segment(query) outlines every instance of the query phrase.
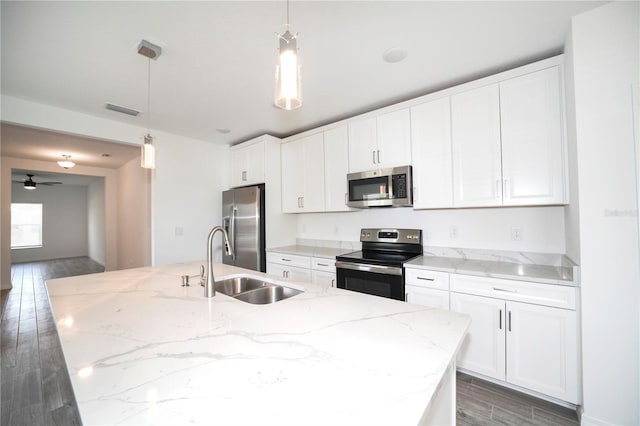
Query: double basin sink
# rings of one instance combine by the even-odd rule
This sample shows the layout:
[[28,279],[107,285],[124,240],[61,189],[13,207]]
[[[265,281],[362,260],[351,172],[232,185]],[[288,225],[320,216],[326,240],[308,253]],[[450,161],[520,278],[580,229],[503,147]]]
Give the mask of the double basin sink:
[[303,291],[272,283],[256,277],[248,276],[240,276],[215,282],[215,291],[248,303],[255,304],[270,304],[294,296],[303,292]]

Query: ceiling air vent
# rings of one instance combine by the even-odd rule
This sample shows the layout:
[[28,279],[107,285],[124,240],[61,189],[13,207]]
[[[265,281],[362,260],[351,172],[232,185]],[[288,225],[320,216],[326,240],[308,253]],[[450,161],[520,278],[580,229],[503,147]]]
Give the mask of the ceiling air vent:
[[108,103],[106,105],[106,109],[107,109],[125,114],[132,116],[138,116],[140,113],[140,111],[114,104]]

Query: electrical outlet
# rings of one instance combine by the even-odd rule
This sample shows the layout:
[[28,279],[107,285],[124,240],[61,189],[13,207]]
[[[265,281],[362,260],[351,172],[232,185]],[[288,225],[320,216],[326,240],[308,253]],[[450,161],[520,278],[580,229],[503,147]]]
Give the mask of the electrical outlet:
[[459,238],[458,237],[458,229],[456,225],[450,225],[449,230],[449,234],[450,238],[455,239]]
[[175,227],[174,228],[174,236],[182,236],[184,232],[184,231],[183,227],[177,226]]
[[521,241],[522,239],[522,228],[520,227],[512,227],[511,230],[511,240],[514,241]]

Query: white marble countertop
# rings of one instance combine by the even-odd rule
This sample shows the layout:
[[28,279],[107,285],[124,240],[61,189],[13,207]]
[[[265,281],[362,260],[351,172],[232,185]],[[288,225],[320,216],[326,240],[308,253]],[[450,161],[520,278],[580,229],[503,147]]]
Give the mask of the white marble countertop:
[[335,260],[335,257],[347,253],[355,251],[355,249],[337,248],[317,246],[302,245],[296,244],[297,245],[292,245],[267,249],[267,252],[272,252],[286,254],[325,258]]
[[[181,287],[180,275],[198,273],[200,262],[110,272],[47,281],[47,286],[67,365],[83,423],[90,424],[339,424],[417,424],[430,403],[447,368],[453,361],[470,321],[467,316],[358,293],[307,283],[286,283],[291,287],[303,288],[305,293],[270,305],[253,305],[219,294],[211,299],[204,298],[201,286]],[[245,271],[253,275],[267,275],[216,263],[215,270],[217,281]]]
[[564,256],[560,255],[525,253],[494,252],[485,252],[460,249],[439,249],[439,253],[430,253],[427,248],[424,255],[405,263],[406,267],[477,276],[536,282],[540,283],[573,286],[579,286],[579,268]]

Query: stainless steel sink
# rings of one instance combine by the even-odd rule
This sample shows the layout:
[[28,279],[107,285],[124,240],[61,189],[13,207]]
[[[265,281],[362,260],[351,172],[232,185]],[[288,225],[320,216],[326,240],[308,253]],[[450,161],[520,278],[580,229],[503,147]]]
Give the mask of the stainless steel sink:
[[270,304],[294,296],[303,292],[303,291],[267,282],[257,278],[247,277],[237,277],[224,280],[222,280],[215,283],[215,287],[216,291],[245,302],[253,304]]
[[216,291],[232,297],[240,293],[265,287],[271,285],[269,283],[249,277],[237,277],[215,282],[215,287]]
[[239,300],[249,303],[256,304],[270,304],[296,295],[302,293],[302,291],[286,287],[274,285],[270,285],[257,289],[238,294],[234,297]]

